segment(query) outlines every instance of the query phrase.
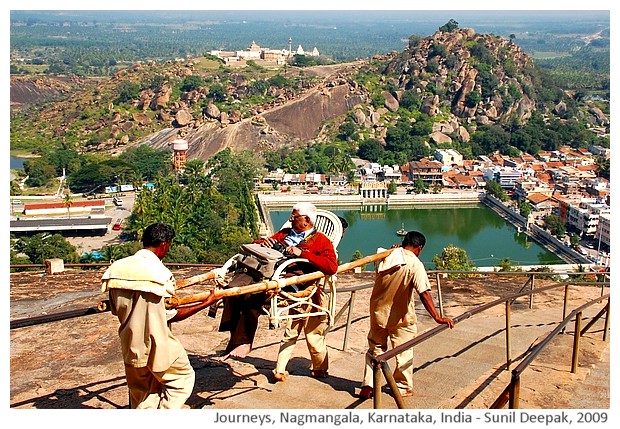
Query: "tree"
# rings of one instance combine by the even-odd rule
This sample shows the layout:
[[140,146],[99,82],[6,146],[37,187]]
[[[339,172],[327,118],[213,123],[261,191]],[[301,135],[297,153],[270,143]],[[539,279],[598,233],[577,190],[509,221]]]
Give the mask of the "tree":
[[[437,270],[460,271],[471,271],[475,268],[464,249],[457,247],[452,244],[450,244],[442,250],[441,256],[434,254],[433,261]],[[455,274],[448,274],[453,278],[467,277],[465,274],[453,273]]]
[[40,158],[35,158],[24,161],[24,170],[28,177],[25,183],[29,186],[37,187],[46,185],[50,179],[56,177],[56,170],[53,164],[48,159]]
[[[140,174],[144,180],[153,180],[159,174],[171,170],[171,153],[167,150],[157,150],[147,145],[139,145],[141,146],[129,149],[121,154],[118,158],[119,161],[128,166],[137,174]],[[128,177],[132,177],[134,174],[128,174]],[[127,172],[119,172],[120,175]]]
[[403,94],[400,100],[400,107],[404,108],[411,111],[415,111],[420,108],[421,103],[421,99],[420,94],[413,90],[406,90]]
[[46,259],[60,258],[69,263],[75,263],[80,259],[75,247],[59,234],[40,233],[33,236],[20,238],[15,244],[15,249],[19,252],[26,254],[32,263],[43,264]]
[[528,200],[523,200],[519,202],[519,211],[520,215],[526,218],[530,215],[532,211],[532,207],[531,206],[527,201]]
[[71,214],[70,211],[71,207],[73,204],[73,200],[70,194],[66,194],[63,198],[63,203],[67,210],[68,215],[69,219],[71,218]]
[[117,104],[123,103],[131,101],[139,96],[140,91],[140,87],[138,84],[127,81],[122,81],[119,85],[118,89],[119,93],[118,97],[115,101],[116,105]]
[[181,91],[187,92],[198,89],[206,84],[203,78],[197,75],[191,75],[185,77],[182,82],[180,87]]
[[376,162],[380,160],[383,154],[384,149],[380,142],[375,139],[368,139],[360,143],[358,151],[358,156],[371,162]]
[[416,194],[421,194],[426,192],[429,186],[427,182],[426,182],[421,178],[417,178],[414,183],[414,190]]
[[488,180],[486,183],[486,189],[487,193],[495,197],[501,201],[508,201],[509,198],[506,192],[497,181],[493,180]]
[[[351,262],[353,262],[363,258],[364,256],[361,252],[360,250],[355,250],[351,256],[350,261]],[[365,270],[366,265],[364,265],[359,268],[363,271]]]
[[173,244],[170,248],[163,261],[163,262],[168,263],[176,262],[179,263],[197,263],[198,261],[196,256],[192,249],[185,245],[177,245]]
[[344,121],[340,126],[338,130],[339,132],[339,138],[346,141],[347,139],[351,139],[353,140],[355,139],[356,127],[354,123],[351,119]]
[[566,232],[566,228],[564,223],[560,217],[556,215],[549,215],[544,218],[544,222],[545,228],[549,230],[552,234],[560,238],[564,236]]
[[408,45],[410,49],[416,47],[422,39],[422,37],[414,34],[414,35],[409,36],[408,41]]
[[476,106],[480,103],[482,97],[481,96],[480,92],[476,91],[472,91],[467,94],[467,95],[465,99],[466,101],[466,106],[470,108],[472,108]]
[[509,258],[507,257],[501,259],[498,265],[500,273],[501,272],[508,272],[513,271],[513,266]]
[[596,164],[599,168],[599,176],[608,179],[610,178],[610,159],[607,159],[603,157],[598,157],[596,160]]
[[439,27],[439,31],[442,32],[451,32],[459,28],[458,23],[455,19],[450,19],[447,23]]
[[212,85],[211,86],[209,90],[208,97],[212,99],[217,102],[221,102],[226,101],[227,97],[227,91],[223,84],[216,83]]
[[22,190],[19,185],[19,183],[15,180],[11,180],[10,185],[10,195],[13,196],[21,195],[22,194]]

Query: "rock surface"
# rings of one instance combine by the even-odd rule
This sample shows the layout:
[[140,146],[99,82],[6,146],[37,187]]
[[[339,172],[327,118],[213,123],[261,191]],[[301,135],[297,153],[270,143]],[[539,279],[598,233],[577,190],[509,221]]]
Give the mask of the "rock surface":
[[[361,378],[368,326],[367,305],[370,289],[356,291],[347,347],[344,351],[346,313],[335,323],[327,337],[330,359],[330,378],[313,380],[308,374],[309,356],[302,338],[297,345],[288,368],[291,375],[287,382],[274,384],[271,374],[283,329],[267,330],[267,319],[262,317],[253,350],[247,359],[219,362],[213,359],[225,346],[229,334],[216,331],[221,313],[215,319],[202,312],[173,326],[173,332],[185,346],[197,375],[194,393],[188,402],[191,407],[215,409],[254,408],[359,409],[372,408],[372,401],[361,401],[355,397]],[[123,408],[127,406],[127,393],[117,333],[118,321],[108,312],[10,330],[10,404],[11,408]],[[521,387],[522,408],[569,408],[579,386],[597,365],[608,370],[609,362],[599,361],[609,343],[602,343],[599,330],[583,338],[580,370],[574,375],[567,370],[573,336],[566,336],[538,360]],[[103,269],[82,271],[67,269],[65,273],[43,276],[41,272],[11,273],[11,320],[95,306],[105,296],[99,292],[99,282]],[[488,408],[507,383],[509,372],[499,370],[492,364],[476,376],[470,361],[469,379],[452,378],[463,371],[454,372],[448,380],[433,382],[405,403],[410,408]],[[436,377],[432,369],[444,362],[462,368],[464,364],[457,361],[460,355],[467,356],[468,348],[462,336],[481,335],[484,343],[496,336],[477,332],[503,323],[503,305],[489,311],[476,325],[458,324],[454,331],[445,331],[436,338],[449,338],[415,350],[416,383],[425,383],[425,377]],[[443,307],[447,316],[453,317],[523,287],[523,277],[503,278],[490,275],[474,279],[441,279]],[[373,273],[343,273],[338,276],[338,290],[361,285],[371,285]],[[534,299],[537,307],[551,309],[547,313],[560,315],[563,290],[555,294],[546,293]],[[515,303],[515,329],[519,327],[531,332],[536,325],[525,302]],[[482,349],[485,360],[505,360],[502,335],[495,338],[501,346],[492,353]],[[593,287],[571,295],[577,300],[570,308],[601,292]],[[418,301],[419,331],[433,327],[434,323],[424,312]],[[205,272],[195,268],[175,271],[175,276],[179,279]],[[208,285],[198,285],[178,291],[180,295],[202,292]],[[480,389],[489,379],[504,378],[496,388]],[[600,397],[591,396],[587,408],[601,408]],[[338,293],[338,309],[343,307],[350,293]],[[460,350],[443,357],[442,343]],[[386,395],[384,407],[395,408],[393,401]],[[432,278],[434,298],[438,300],[435,280]],[[444,394],[434,393],[433,387],[444,389]],[[518,318],[522,311],[527,322],[523,323]],[[535,329],[552,330],[544,324]],[[541,287],[547,282],[537,280],[537,287]],[[515,347],[515,357],[523,352]],[[302,389],[307,395],[295,395]],[[607,407],[610,401],[607,385]]]

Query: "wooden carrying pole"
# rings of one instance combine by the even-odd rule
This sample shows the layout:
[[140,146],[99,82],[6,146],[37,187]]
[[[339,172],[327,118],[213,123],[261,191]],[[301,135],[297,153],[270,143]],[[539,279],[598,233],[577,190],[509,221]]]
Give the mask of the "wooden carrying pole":
[[[319,279],[327,276],[319,271],[310,273],[276,280],[265,280],[261,282],[245,286],[215,290],[215,296],[217,299],[254,293],[281,288],[295,284],[303,283]],[[212,292],[206,292],[181,297],[176,295],[165,299],[166,309],[175,308],[179,306],[200,302],[204,301],[210,297]],[[354,261],[342,264],[338,268],[337,273],[341,273],[363,265],[383,259],[389,255],[393,249],[391,249],[372,255],[367,256]],[[216,277],[212,272],[202,274],[176,282],[184,287],[204,281]]]
[[184,279],[178,280],[176,283],[176,290],[180,289],[199,283],[209,280],[214,279],[216,276],[213,271],[209,271],[209,272]]

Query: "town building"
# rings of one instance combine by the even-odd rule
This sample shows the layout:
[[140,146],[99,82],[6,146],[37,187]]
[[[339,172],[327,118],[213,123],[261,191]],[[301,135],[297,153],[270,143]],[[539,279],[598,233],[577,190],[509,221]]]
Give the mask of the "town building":
[[463,156],[457,151],[453,149],[436,149],[434,156],[437,161],[441,162],[446,169],[450,169],[456,167],[463,167]]
[[80,213],[82,214],[101,213],[105,208],[105,201],[100,199],[95,200],[84,200],[65,202],[35,203],[24,204],[23,214],[28,216],[39,215],[68,215]]
[[414,183],[419,179],[426,183],[427,185],[432,186],[438,184],[442,184],[443,180],[442,173],[443,164],[437,161],[432,161],[427,158],[423,158],[418,161],[413,161],[409,162],[409,168],[410,182]]

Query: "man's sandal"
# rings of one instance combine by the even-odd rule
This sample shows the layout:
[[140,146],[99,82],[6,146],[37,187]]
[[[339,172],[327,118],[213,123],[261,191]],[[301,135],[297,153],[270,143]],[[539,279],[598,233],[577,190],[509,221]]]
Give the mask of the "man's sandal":
[[328,376],[329,375],[327,370],[311,370],[310,373],[311,376],[315,378],[327,378]]

